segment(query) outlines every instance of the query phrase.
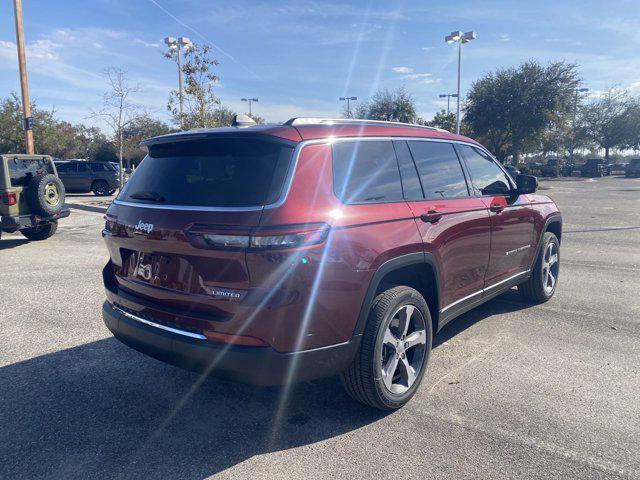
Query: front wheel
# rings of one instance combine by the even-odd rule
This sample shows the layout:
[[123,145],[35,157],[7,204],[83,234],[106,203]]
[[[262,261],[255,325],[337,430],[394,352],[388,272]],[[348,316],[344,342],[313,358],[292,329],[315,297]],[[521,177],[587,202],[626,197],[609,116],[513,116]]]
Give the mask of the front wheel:
[[21,233],[28,239],[32,241],[36,241],[43,240],[47,239],[54,235],[57,230],[57,221],[54,221],[34,227],[21,230]]
[[535,302],[542,303],[548,301],[554,294],[557,286],[560,264],[560,244],[555,234],[551,232],[545,232],[543,238],[542,245],[530,277],[526,282],[518,285],[518,289],[521,295],[527,299]]
[[351,365],[341,376],[343,384],[348,394],[357,401],[381,410],[394,410],[402,407],[412,398],[420,384],[427,366],[432,343],[432,325],[429,309],[422,295],[414,289],[406,286],[398,286],[387,290],[376,297],[373,303],[359,350]]

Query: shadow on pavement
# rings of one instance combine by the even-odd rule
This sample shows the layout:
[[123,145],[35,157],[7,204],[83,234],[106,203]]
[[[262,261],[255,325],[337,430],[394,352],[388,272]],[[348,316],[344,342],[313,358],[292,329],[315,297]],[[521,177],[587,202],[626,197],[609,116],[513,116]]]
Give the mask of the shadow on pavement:
[[[346,396],[337,378],[295,385],[291,390],[288,405],[279,425],[274,425],[282,390],[274,388],[260,388],[208,379],[191,395],[187,395],[199,376],[146,357],[109,338],[13,364],[0,369],[0,478],[23,479],[44,478],[165,478],[200,479],[222,471],[255,455],[310,444],[346,433],[382,418],[384,414],[358,405]],[[159,429],[183,398],[186,402],[165,425],[164,429]]]
[[434,338],[433,345],[434,348],[444,343],[475,324],[493,315],[509,313],[530,308],[533,304],[523,299],[516,289],[512,289],[483,304],[473,309],[447,323]]
[[29,243],[29,240],[25,239],[12,239],[4,240],[0,239],[0,250],[2,250],[14,248]]
[[[209,378],[197,387],[198,375],[169,366],[131,350],[111,337],[0,368],[0,478],[24,479],[43,478],[167,478],[200,479],[225,470],[256,455],[307,445],[347,433],[383,418],[387,414],[360,406],[344,393],[338,379],[333,378],[295,385],[291,388],[283,415],[277,415],[284,389],[255,387]],[[436,347],[489,315],[527,308],[526,302],[514,302],[518,294],[508,291],[497,299],[462,316],[445,326],[435,339]]]
[[106,213],[108,207],[95,206],[78,204],[72,203],[67,203],[64,205],[72,209],[76,209],[86,211],[101,213]]

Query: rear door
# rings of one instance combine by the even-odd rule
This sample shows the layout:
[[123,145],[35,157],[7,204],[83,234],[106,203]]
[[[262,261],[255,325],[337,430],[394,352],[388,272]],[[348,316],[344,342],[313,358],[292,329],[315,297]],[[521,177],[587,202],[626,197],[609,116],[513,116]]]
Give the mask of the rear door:
[[109,221],[113,222],[113,232],[107,242],[116,270],[116,278],[123,289],[139,297],[153,299],[155,304],[161,303],[188,310],[197,310],[206,305],[206,311],[224,315],[233,313],[248,290],[250,281],[246,263],[246,241],[253,228],[259,225],[263,207],[277,201],[284,192],[284,186],[293,153],[293,145],[274,140],[252,139],[227,138],[186,141],[178,143],[151,145],[149,154],[132,175],[107,215]]
[[474,195],[486,205],[490,212],[491,224],[491,256],[486,275],[485,288],[489,288],[520,274],[528,269],[534,253],[534,213],[527,195],[514,196],[512,192],[515,186],[493,158],[481,149],[467,145],[456,146],[466,164],[472,180]]
[[56,164],[56,169],[60,178],[64,185],[66,190],[71,191],[77,190],[77,180],[76,176],[77,172],[77,166],[76,162],[67,162],[63,163]]
[[488,209],[480,199],[471,196],[462,166],[452,144],[447,142],[416,140],[394,142],[401,170],[405,196],[413,212],[426,251],[433,254],[438,261],[440,280],[440,310],[447,316],[464,306],[466,300],[472,301],[481,294],[490,252],[490,226]]

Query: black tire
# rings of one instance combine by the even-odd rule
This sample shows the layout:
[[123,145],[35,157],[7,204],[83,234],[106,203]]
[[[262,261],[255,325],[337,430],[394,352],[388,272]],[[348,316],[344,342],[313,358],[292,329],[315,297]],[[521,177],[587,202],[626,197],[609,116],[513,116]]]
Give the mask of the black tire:
[[[526,299],[538,303],[543,303],[551,299],[554,294],[557,287],[560,267],[560,244],[555,234],[551,232],[545,232],[543,238],[541,247],[532,272],[528,280],[518,286],[518,292]],[[549,283],[546,272],[546,268],[551,268],[553,272],[553,267],[546,267],[545,265],[548,260],[547,253],[550,249],[549,244],[553,244],[552,250],[557,256],[557,261],[553,264],[556,265],[553,286],[549,288]]]
[[32,211],[37,214],[44,216],[50,216],[58,213],[62,210],[65,200],[65,189],[63,184],[59,178],[52,174],[38,174],[33,176],[28,185],[26,191],[27,202]]
[[28,239],[32,241],[38,241],[48,239],[56,233],[58,224],[56,220],[48,223],[40,225],[36,227],[21,230],[21,233]]
[[[359,349],[352,363],[346,371],[342,373],[341,380],[348,394],[357,401],[375,408],[388,411],[400,408],[410,400],[417,390],[422,380],[427,366],[432,343],[432,322],[427,303],[419,292],[412,288],[405,286],[398,286],[389,289],[379,295],[374,299]],[[421,324],[424,323],[424,345],[419,345],[421,358],[414,357],[412,361],[420,362],[420,369],[415,371],[415,379],[408,389],[402,393],[393,393],[386,387],[382,377],[381,370],[385,345],[384,338],[386,332],[394,318],[395,313],[407,305],[415,307],[421,316]],[[410,353],[406,353],[408,361]],[[418,350],[411,350],[416,354]]]
[[107,182],[103,180],[97,180],[93,182],[91,189],[95,196],[105,196],[109,195],[110,188]]

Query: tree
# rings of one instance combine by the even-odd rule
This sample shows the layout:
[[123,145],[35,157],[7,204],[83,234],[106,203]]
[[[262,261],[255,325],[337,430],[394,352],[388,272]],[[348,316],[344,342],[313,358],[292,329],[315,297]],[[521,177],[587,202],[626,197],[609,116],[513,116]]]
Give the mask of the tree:
[[[222,107],[220,99],[216,95],[214,89],[220,78],[214,73],[213,69],[218,66],[218,61],[211,56],[210,47],[206,45],[193,44],[184,51],[184,57],[182,65],[182,72],[184,76],[184,100],[185,106],[183,118],[183,129],[214,127],[230,124],[229,117],[226,107]],[[175,90],[170,93],[167,109],[170,113],[175,124],[180,126],[179,92]],[[170,49],[164,56],[177,61],[177,51]]]
[[123,139],[124,129],[135,120],[139,113],[139,107],[131,101],[131,95],[138,91],[138,87],[129,85],[127,80],[125,71],[116,67],[108,67],[103,72],[109,84],[109,88],[103,95],[103,107],[99,110],[91,110],[91,117],[103,119],[112,131],[114,144],[117,147],[120,166],[120,188],[122,188],[124,179],[123,174],[124,170],[123,165],[123,152],[124,148]]
[[145,154],[144,150],[139,146],[140,142],[146,138],[167,134],[173,130],[167,124],[146,114],[134,118],[123,130],[123,155],[127,162],[127,167],[131,167],[134,164],[139,164]]
[[510,153],[514,163],[518,162],[520,155],[535,148],[537,136],[550,127],[556,118],[571,115],[575,90],[580,82],[575,65],[564,62],[557,62],[544,66],[534,61],[528,61],[516,68],[502,69],[486,75],[473,83],[465,103],[465,114],[464,119],[471,134],[485,143],[502,162]]
[[423,122],[419,122],[425,124],[425,125],[443,129],[451,132],[455,132],[456,124],[456,113],[446,113],[446,110],[443,109],[437,113],[431,121]]
[[588,138],[605,151],[605,159],[609,160],[611,149],[632,148],[640,143],[638,139],[640,124],[639,114],[640,107],[637,100],[631,97],[627,91],[616,89],[610,89],[600,98],[581,108],[579,123],[585,131]]
[[358,105],[353,112],[344,111],[342,116],[367,119],[410,123],[414,123],[417,117],[414,98],[408,93],[404,87],[401,87],[394,91],[389,91],[388,89],[378,90],[371,99],[363,102]]

